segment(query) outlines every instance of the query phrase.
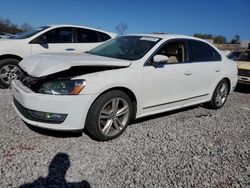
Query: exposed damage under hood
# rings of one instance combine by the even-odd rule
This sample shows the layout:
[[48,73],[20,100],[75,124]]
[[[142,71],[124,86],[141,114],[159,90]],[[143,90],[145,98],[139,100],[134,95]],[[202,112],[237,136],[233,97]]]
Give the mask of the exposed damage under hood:
[[63,53],[51,54],[47,53],[49,54],[40,54],[32,56],[29,57],[20,62],[19,65],[28,75],[35,77],[41,77],[49,75],[66,70],[70,69],[72,67],[113,67],[117,68],[128,67],[131,63],[130,61],[99,56],[85,53],[81,54],[70,53]]
[[42,84],[48,81],[59,79],[70,79],[78,76],[97,72],[110,70],[123,68],[127,67],[132,63],[129,61],[116,59],[97,56],[89,54],[40,54],[33,56],[29,57],[20,62],[20,66],[22,70],[19,78],[24,85],[28,87],[32,90],[36,92],[38,91]]

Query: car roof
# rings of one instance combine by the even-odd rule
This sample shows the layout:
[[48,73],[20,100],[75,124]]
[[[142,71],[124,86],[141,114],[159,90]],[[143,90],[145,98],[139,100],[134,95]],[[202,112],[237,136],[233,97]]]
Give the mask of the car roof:
[[190,36],[186,35],[174,34],[160,34],[162,33],[158,34],[153,33],[151,34],[130,34],[125,36],[137,36],[152,37],[164,39],[172,39],[170,38],[176,39],[174,38],[178,39],[176,38],[185,39],[192,39],[207,42],[205,43],[209,43],[208,41],[195,37]]
[[87,29],[94,30],[109,34],[114,34],[117,35],[114,33],[103,30],[98,29],[85,26],[81,25],[77,25],[67,24],[49,24],[51,25],[46,25],[54,28],[61,27],[74,27]]

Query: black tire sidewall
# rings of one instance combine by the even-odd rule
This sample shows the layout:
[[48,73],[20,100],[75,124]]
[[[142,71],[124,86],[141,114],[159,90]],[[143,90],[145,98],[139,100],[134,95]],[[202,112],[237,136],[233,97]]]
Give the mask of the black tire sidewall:
[[215,99],[216,99],[217,91],[221,85],[225,83],[227,87],[228,92],[229,94],[229,86],[226,80],[224,79],[220,81],[217,85],[214,91],[212,98],[210,102],[210,107],[214,109],[218,109],[222,107],[223,107],[226,102],[228,95],[227,95],[225,100],[223,104],[220,106],[217,105]]
[[[85,129],[89,136],[96,140],[101,141],[107,141],[115,138],[121,135],[127,127],[131,119],[132,115],[132,104],[130,99],[127,94],[119,90],[111,90],[113,91],[109,91],[103,94],[96,99],[90,108],[88,112],[85,124]],[[98,118],[101,111],[104,105],[109,101],[117,97],[124,99],[128,104],[129,108],[129,115],[127,123],[124,127],[122,131],[117,134],[113,136],[107,136],[103,134],[98,124],[99,124],[99,122]]]
[[[0,69],[5,66],[8,65],[14,65],[18,67],[20,70],[20,66],[19,68],[18,64],[20,61],[16,59],[11,58],[8,58],[0,60]],[[9,84],[7,84],[3,82],[0,80],[0,87],[7,88],[11,85]]]

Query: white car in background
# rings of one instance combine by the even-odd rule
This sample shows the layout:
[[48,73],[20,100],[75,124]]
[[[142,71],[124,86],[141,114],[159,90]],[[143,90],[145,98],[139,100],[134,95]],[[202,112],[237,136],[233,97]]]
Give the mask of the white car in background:
[[52,25],[48,26],[44,26],[28,32],[22,33],[10,39],[4,39],[0,40],[0,86],[6,88],[10,86],[11,81],[19,75],[19,70],[18,63],[24,58],[31,55],[41,53],[73,52],[77,52],[81,53],[87,51],[104,42],[112,38],[116,37],[116,34],[95,29],[81,26],[73,25]]
[[179,35],[158,35],[131,35],[123,36],[110,40],[86,53],[78,54],[40,54],[26,58],[20,64],[23,74],[19,79],[12,81],[13,106],[20,117],[29,124],[41,128],[66,131],[77,131],[85,129],[88,134],[95,139],[103,141],[112,139],[120,135],[125,130],[131,119],[137,118],[197,104],[206,103],[212,108],[217,109],[223,106],[229,93],[233,91],[237,82],[237,66],[235,62],[229,59],[208,42],[197,38]]
[[11,37],[12,36],[14,36],[8,33],[2,32],[0,32],[0,39],[7,39]]

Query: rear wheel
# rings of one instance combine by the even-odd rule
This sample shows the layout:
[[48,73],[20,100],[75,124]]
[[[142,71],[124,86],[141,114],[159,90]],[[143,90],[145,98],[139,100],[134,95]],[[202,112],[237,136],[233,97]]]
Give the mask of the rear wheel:
[[85,129],[90,136],[97,140],[101,141],[105,141],[116,138],[123,133],[127,126],[130,121],[132,113],[132,105],[129,97],[123,92],[118,90],[113,90],[115,91],[110,91],[102,95],[94,102],[89,111],[86,120]]
[[4,88],[8,88],[10,85],[12,80],[18,77],[20,73],[20,69],[18,65],[19,61],[15,59],[11,58],[7,58],[0,61],[0,86]]
[[228,95],[229,93],[229,86],[226,80],[225,81],[224,79],[220,81],[217,85],[214,92],[211,100],[208,104],[209,107],[213,109],[218,109],[222,107],[225,103]]

